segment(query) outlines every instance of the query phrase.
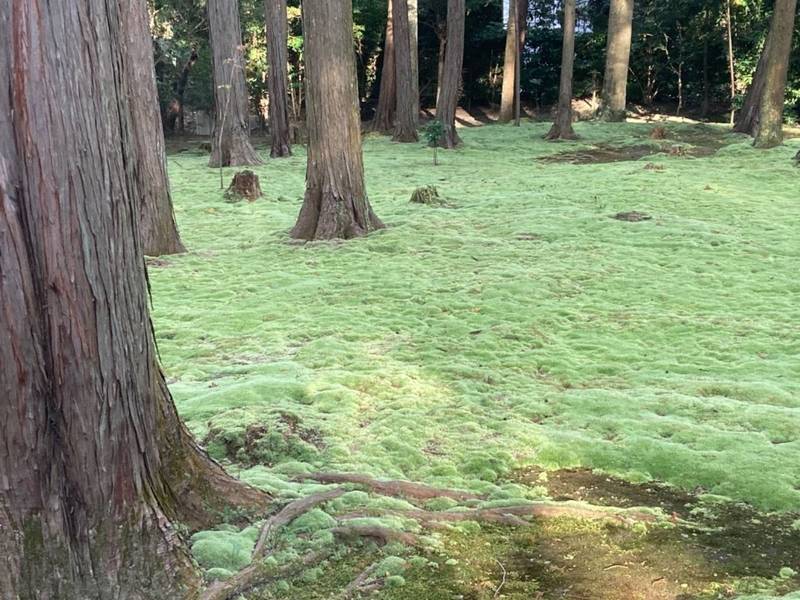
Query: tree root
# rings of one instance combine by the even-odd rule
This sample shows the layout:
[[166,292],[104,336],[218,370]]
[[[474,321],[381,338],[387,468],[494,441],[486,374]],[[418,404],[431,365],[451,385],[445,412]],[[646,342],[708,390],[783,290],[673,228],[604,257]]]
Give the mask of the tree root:
[[262,527],[251,557],[254,562],[264,557],[268,550],[269,539],[273,533],[282,527],[290,523],[299,516],[322,503],[339,497],[348,491],[343,488],[336,488],[300,498],[290,503],[266,521]]
[[321,483],[332,484],[352,483],[363,486],[381,495],[427,500],[439,497],[445,497],[459,501],[472,500],[483,500],[487,496],[460,490],[434,487],[402,480],[378,480],[362,474],[352,473],[330,473],[316,472],[301,475],[297,478],[301,480],[308,479]]
[[[359,592],[370,591],[378,588],[373,587],[378,581],[367,583],[372,573],[379,563],[380,562],[374,562],[361,572],[345,589],[342,595],[344,600],[348,600],[353,597],[353,595]],[[380,584],[381,588],[383,584],[381,580]]]
[[387,527],[379,526],[357,525],[347,525],[333,528],[330,531],[336,536],[347,538],[356,538],[360,537],[376,539],[384,544],[395,541],[411,546],[418,546],[419,542],[416,536],[412,534]]

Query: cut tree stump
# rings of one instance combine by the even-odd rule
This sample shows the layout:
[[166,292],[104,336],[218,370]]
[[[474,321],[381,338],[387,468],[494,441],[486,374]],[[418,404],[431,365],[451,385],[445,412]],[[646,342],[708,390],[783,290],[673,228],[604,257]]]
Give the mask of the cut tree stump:
[[263,195],[260,186],[259,178],[252,170],[244,170],[234,174],[234,176],[228,188],[225,192],[224,197],[227,202],[238,202],[245,199],[252,202]]
[[425,186],[415,189],[410,198],[410,202],[413,203],[425,204],[435,206],[442,206],[446,205],[446,201],[439,195],[438,189],[434,186]]

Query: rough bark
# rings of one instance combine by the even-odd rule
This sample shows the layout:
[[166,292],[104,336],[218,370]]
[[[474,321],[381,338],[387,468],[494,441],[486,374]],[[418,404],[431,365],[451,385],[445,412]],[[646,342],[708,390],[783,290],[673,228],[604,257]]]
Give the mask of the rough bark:
[[546,138],[550,140],[561,139],[572,139],[576,137],[572,125],[572,84],[574,60],[575,28],[575,0],[565,0],[563,7],[563,21],[562,25],[563,39],[559,97],[557,112],[552,126]]
[[209,162],[209,167],[258,165],[262,162],[249,141],[248,94],[245,78],[238,4],[237,0],[208,0],[207,8],[212,59],[214,87],[214,126],[212,134],[212,150]]
[[387,24],[385,34],[382,68],[378,102],[372,126],[373,131],[387,132],[394,129],[395,112],[397,100],[394,39],[392,12],[392,0],[388,0]]
[[605,72],[600,107],[598,113],[599,117],[604,120],[614,122],[624,121],[626,117],[626,96],[628,71],[631,45],[634,0],[611,0],[609,17]]
[[409,22],[407,0],[393,0],[392,16],[394,32],[394,47],[397,96],[396,119],[395,127],[392,140],[400,142],[418,142],[415,111],[418,103],[414,98],[414,88],[412,84],[412,73]]
[[442,122],[443,130],[442,139],[439,145],[444,148],[452,149],[459,145],[461,141],[456,130],[455,119],[460,92],[462,66],[463,62],[465,17],[465,0],[448,0],[447,11],[447,32],[444,63],[441,84],[436,113],[438,119]]
[[776,0],[770,30],[769,54],[764,71],[764,85],[759,106],[754,144],[758,148],[770,148],[781,144],[783,140],[783,112],[788,70],[792,46],[792,41],[797,4],[797,0]]
[[290,127],[288,104],[288,38],[287,7],[286,0],[264,0],[265,12],[267,53],[269,65],[268,73],[269,115],[269,125],[271,137],[271,151],[270,156],[274,158],[291,156]]
[[309,240],[357,237],[384,226],[372,210],[365,190],[355,60],[352,43],[352,0],[316,0],[303,4],[303,24],[305,45],[306,91],[306,107],[309,138],[305,198],[297,221],[291,233],[292,238]]
[[0,484],[0,597],[45,600],[76,598],[95,600],[183,598],[195,595],[200,583],[186,548],[171,522],[193,514],[193,523],[210,522],[209,510],[230,478],[198,449],[179,420],[157,362],[148,309],[147,284],[138,232],[139,179],[135,172],[135,128],[126,83],[133,58],[126,53],[124,3],[95,0],[64,2],[0,0],[0,48],[0,186]]
[[130,59],[126,82],[133,125],[134,160],[133,167],[139,189],[139,232],[144,254],[154,256],[173,254],[185,251],[175,221],[167,173],[165,148],[156,87],[152,45],[146,0],[131,0],[121,4],[126,52]]
[[444,74],[444,67],[446,52],[446,45],[447,41],[446,32],[446,22],[437,24],[436,32],[438,41],[437,70],[437,82],[436,105],[438,106]]
[[[518,72],[521,50],[524,46],[527,24],[527,18],[528,0],[517,0],[516,5],[512,0],[509,4],[509,16],[506,37],[500,111],[498,121],[504,123],[510,122],[515,116],[515,105],[518,100],[519,90]],[[516,19],[512,17],[516,9]]]
[[411,63],[411,95],[413,99],[413,108],[414,124],[415,128],[419,126],[420,103],[419,82],[418,30],[418,0],[407,0],[409,21],[409,32]]
[[733,131],[754,136],[757,129],[761,99],[762,99],[765,83],[765,77],[769,53],[770,40],[772,33],[770,31],[764,45],[751,84],[748,89],[741,109],[736,113]]

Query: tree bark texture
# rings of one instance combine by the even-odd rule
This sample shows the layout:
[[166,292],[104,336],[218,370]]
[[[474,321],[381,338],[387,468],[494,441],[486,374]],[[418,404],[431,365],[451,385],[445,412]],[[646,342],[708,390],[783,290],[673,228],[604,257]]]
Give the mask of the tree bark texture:
[[214,87],[214,126],[212,134],[212,150],[209,162],[209,167],[258,165],[262,162],[249,141],[248,91],[246,86],[239,14],[237,0],[208,0],[207,8],[212,59]]
[[769,52],[770,40],[772,36],[772,30],[767,37],[756,67],[752,82],[748,89],[741,109],[736,113],[733,131],[754,136],[757,129],[761,99],[762,99],[765,83],[765,76],[770,53]]
[[455,120],[461,85],[461,74],[463,62],[465,18],[465,0],[448,0],[447,11],[447,32],[444,61],[441,84],[436,113],[438,119],[442,122],[443,130],[442,139],[440,143],[441,147],[451,149],[457,147],[461,142],[456,129]]
[[291,233],[292,238],[309,240],[359,237],[384,226],[372,210],[365,190],[355,61],[352,36],[352,0],[315,0],[303,3],[303,20],[307,82],[306,107],[309,138],[305,198],[297,221]]
[[[524,46],[527,24],[528,0],[517,0],[515,5],[514,0],[509,1],[509,16],[506,35],[500,110],[498,122],[508,123],[514,118],[515,106],[519,92],[519,82],[517,76],[518,64],[521,59],[521,50]],[[513,18],[515,9],[517,19]]]
[[414,102],[413,111],[415,128],[419,126],[420,103],[419,80],[418,32],[419,27],[418,20],[418,0],[407,0],[409,20],[409,31],[411,62],[411,95]]
[[125,51],[130,58],[126,84],[134,130],[133,135],[135,161],[133,167],[139,189],[139,231],[144,254],[154,256],[173,254],[185,251],[175,221],[166,166],[166,155],[156,87],[152,44],[146,0],[131,0],[121,3]]
[[124,3],[102,0],[74,0],[70,2],[0,0],[0,62],[0,236],[0,515],[0,598],[31,600],[147,600],[192,597],[201,585],[186,547],[172,523],[189,517],[191,525],[210,524],[212,509],[225,505],[224,492],[259,503],[266,497],[245,487],[240,495],[223,470],[199,450],[179,420],[156,359],[138,223],[140,180],[136,172],[136,131],[126,85],[135,59],[126,53]]
[[408,7],[407,0],[393,0],[393,8],[392,12],[393,20],[397,96],[396,117],[395,127],[392,140],[400,142],[418,142],[415,111],[418,103],[414,98],[414,87],[412,83],[412,72]]
[[288,104],[288,38],[287,7],[286,0],[264,0],[266,28],[266,37],[268,64],[269,123],[271,138],[271,151],[270,156],[274,158],[291,156],[290,127]]
[[783,140],[783,113],[788,70],[792,46],[797,0],[776,0],[770,31],[769,53],[764,72],[764,84],[759,106],[754,145],[760,148],[770,148],[781,144]]
[[576,139],[572,124],[572,84],[574,60],[575,30],[575,0],[566,0],[563,4],[563,20],[562,27],[563,37],[562,58],[560,78],[559,100],[557,111],[554,122],[546,138],[551,140],[560,139]]
[[378,102],[372,126],[373,131],[387,132],[394,129],[395,114],[397,98],[393,22],[392,13],[393,7],[392,0],[388,0],[387,22],[385,35],[382,68]]
[[600,107],[598,113],[601,119],[612,122],[624,121],[626,117],[626,97],[628,72],[631,46],[634,0],[611,0],[609,17],[605,72]]

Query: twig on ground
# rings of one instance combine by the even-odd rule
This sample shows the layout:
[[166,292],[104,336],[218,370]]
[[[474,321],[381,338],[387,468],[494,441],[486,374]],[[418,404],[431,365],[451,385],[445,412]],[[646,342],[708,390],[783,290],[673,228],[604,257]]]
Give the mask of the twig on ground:
[[502,579],[500,583],[494,592],[493,600],[498,598],[501,590],[506,582],[507,573],[505,568],[499,560],[495,559],[495,562],[501,567],[502,571]]

